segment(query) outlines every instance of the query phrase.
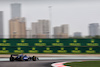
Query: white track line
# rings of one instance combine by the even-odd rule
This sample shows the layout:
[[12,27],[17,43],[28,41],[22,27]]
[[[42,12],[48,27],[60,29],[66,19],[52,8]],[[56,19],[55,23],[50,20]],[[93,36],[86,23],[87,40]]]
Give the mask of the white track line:
[[70,66],[65,66],[62,64],[67,63],[69,62],[57,62],[59,63],[54,63],[50,65],[53,67],[72,67]]

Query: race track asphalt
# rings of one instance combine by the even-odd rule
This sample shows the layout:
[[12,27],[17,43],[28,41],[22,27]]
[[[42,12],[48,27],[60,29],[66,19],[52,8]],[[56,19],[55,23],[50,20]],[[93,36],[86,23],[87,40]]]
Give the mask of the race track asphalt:
[[[39,61],[14,61],[14,62],[10,62],[10,61],[2,61],[0,62],[0,67],[51,67],[51,64],[55,62],[63,62],[66,61],[67,62],[67,61],[93,61],[93,60],[89,60],[89,59],[88,60],[87,59],[86,60],[82,60],[82,59],[81,60],[78,60],[78,59],[68,59],[68,60],[39,60]],[[100,61],[100,59],[98,59],[98,61]],[[97,59],[96,60],[97,60]]]

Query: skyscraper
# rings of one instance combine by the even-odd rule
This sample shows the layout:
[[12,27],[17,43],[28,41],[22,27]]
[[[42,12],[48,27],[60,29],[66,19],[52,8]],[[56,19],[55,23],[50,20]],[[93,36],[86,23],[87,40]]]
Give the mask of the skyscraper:
[[57,35],[61,34],[62,33],[61,28],[60,26],[56,26],[55,28],[54,26],[54,34]]
[[39,20],[38,22],[39,28],[37,28],[42,30],[40,30],[42,34],[50,35],[48,34],[50,33],[49,26],[50,28],[49,24],[49,20]]
[[82,37],[82,33],[80,32],[75,32],[74,35],[74,37]]
[[49,20],[38,20],[38,22],[36,23],[32,23],[32,37],[35,38],[49,38],[50,31],[49,28],[50,30],[49,26],[50,28],[49,24]]
[[62,32],[62,30],[60,26],[56,26],[55,28],[54,26],[54,38],[60,38],[62,36],[60,36]]
[[3,38],[3,11],[0,11],[0,38]]
[[26,29],[27,38],[31,38],[32,37],[31,34],[32,31],[29,29],[27,31]]
[[11,5],[11,16],[12,20],[14,18],[20,18],[21,16],[21,4],[19,3],[14,3],[12,4]]
[[61,26],[62,32],[63,33],[68,34],[68,24],[65,24]]
[[68,38],[68,24],[65,24],[61,26],[54,27],[54,38]]
[[89,34],[90,36],[94,36],[99,35],[99,24],[97,23],[93,23],[89,24]]
[[33,24],[32,22],[32,38],[37,38],[37,30],[38,24],[37,26],[38,22],[34,22]]
[[10,38],[26,38],[26,25],[25,18],[13,18],[15,19],[11,19],[9,22],[9,28],[10,26],[9,30],[10,28],[9,34],[10,32]]

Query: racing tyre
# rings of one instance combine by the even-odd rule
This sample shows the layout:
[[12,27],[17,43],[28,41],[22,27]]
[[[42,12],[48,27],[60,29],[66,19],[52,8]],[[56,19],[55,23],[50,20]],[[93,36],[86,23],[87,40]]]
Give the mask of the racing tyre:
[[25,60],[25,61],[29,61],[27,60],[29,59]]
[[20,57],[20,60],[23,61],[23,57]]
[[33,61],[36,61],[37,58],[34,56],[32,58]]
[[10,61],[14,61],[14,57],[10,57]]

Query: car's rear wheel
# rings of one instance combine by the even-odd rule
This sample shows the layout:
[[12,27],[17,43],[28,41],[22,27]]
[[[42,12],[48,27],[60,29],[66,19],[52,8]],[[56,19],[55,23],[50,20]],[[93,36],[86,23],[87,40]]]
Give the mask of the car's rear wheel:
[[33,61],[36,61],[36,57],[34,55],[32,58]]
[[10,57],[10,61],[14,61],[14,57]]

